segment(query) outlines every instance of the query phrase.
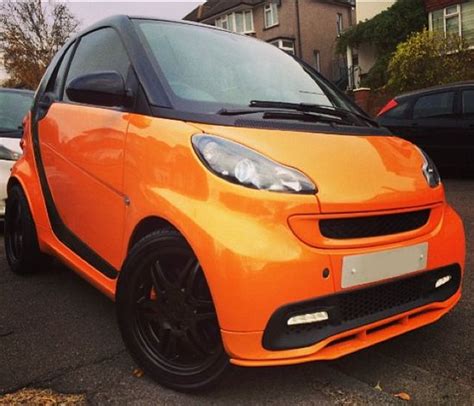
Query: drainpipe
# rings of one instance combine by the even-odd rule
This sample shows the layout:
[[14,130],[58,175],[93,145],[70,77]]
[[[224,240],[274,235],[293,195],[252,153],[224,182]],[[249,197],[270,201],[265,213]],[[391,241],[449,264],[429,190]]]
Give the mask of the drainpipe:
[[348,82],[348,86],[350,90],[354,89],[355,86],[353,61],[352,50],[350,46],[348,46],[346,51],[347,67]]
[[300,17],[299,4],[299,0],[295,0],[296,21],[297,25],[297,35],[298,49],[299,57],[302,58],[302,49],[301,32]]

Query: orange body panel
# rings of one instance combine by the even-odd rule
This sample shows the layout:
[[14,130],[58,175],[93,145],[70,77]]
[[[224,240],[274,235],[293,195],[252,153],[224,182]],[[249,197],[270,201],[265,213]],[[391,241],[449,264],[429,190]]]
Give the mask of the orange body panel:
[[[458,215],[446,204],[442,185],[431,190],[421,172],[422,158],[412,145],[399,139],[373,136],[350,136],[210,126],[82,107],[80,115],[74,115],[75,106],[58,103],[52,106],[50,115],[40,123],[42,155],[49,172],[48,179],[61,217],[74,232],[119,270],[126,257],[133,232],[142,220],[152,217],[165,219],[180,231],[192,247],[204,270],[216,307],[225,347],[235,364],[251,366],[293,363],[338,357],[432,322],[450,310],[460,298],[460,292],[444,303],[437,303],[329,338],[311,347],[282,351],[268,351],[262,347],[262,334],[271,315],[280,307],[286,304],[341,292],[341,259],[347,255],[374,252],[427,242],[429,246],[427,270],[457,263],[464,269],[465,248],[463,227]],[[199,160],[191,145],[191,136],[204,132],[234,140],[264,154],[277,162],[299,169],[314,181],[319,190],[316,196],[267,192],[247,188],[227,182],[211,173]],[[15,167],[12,176],[22,184],[30,200],[42,249],[56,254],[92,283],[110,296],[114,295],[115,281],[103,276],[62,244],[52,232],[41,191],[27,125],[24,156]],[[428,224],[416,232],[338,242],[325,239],[316,232],[318,219],[327,218],[401,212],[416,207],[433,209]],[[331,341],[349,336],[347,341],[330,346]],[[322,271],[327,268],[331,270],[329,278],[323,278]],[[371,332],[372,328],[389,323],[385,328]]]
[[123,161],[126,132],[128,123],[124,113],[109,111],[105,115],[103,109],[56,103],[50,109],[47,115],[39,124],[39,131],[41,135],[41,151],[48,182],[60,217],[68,228],[102,257],[119,270],[123,255],[118,248],[122,246],[123,227],[125,211],[123,188]]

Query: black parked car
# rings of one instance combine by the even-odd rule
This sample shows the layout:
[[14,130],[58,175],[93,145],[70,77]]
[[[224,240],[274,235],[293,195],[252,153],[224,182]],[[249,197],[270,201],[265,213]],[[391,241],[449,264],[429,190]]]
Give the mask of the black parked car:
[[426,151],[440,168],[444,169],[453,168],[467,169],[470,173],[474,172],[474,81],[470,81],[425,89],[401,95],[394,98],[378,114],[378,123],[390,129],[393,133],[414,143]]

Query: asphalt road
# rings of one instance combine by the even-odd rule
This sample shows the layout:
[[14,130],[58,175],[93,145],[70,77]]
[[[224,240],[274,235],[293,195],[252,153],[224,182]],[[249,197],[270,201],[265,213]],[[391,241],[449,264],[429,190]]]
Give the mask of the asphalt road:
[[255,404],[262,403],[285,404],[379,404],[404,403],[393,395],[404,391],[412,397],[410,403],[422,405],[439,404],[474,405],[474,257],[472,250],[474,243],[474,180],[445,180],[449,200],[464,218],[468,242],[468,257],[463,299],[454,311],[435,324],[333,362],[323,362],[287,367],[250,369],[232,368],[217,388],[210,392],[197,395],[181,394],[160,387],[146,377],[136,378],[132,372],[136,367],[123,347],[115,321],[114,307],[112,303],[69,270],[59,266],[46,272],[28,277],[13,276],[8,270],[2,247],[0,253],[0,395],[25,387],[48,388],[67,393],[85,393],[90,404],[143,404],[183,403],[192,404]]

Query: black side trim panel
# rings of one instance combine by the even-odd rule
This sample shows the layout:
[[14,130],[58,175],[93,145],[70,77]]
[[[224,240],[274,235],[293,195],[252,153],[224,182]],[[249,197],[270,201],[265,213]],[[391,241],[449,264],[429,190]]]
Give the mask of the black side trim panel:
[[[387,318],[435,302],[444,302],[454,295],[459,289],[461,284],[461,267],[457,264],[444,267],[388,282],[335,294],[306,301],[290,304],[279,308],[271,317],[264,332],[263,339],[263,347],[268,350],[283,350],[311,346],[331,336]],[[321,322],[288,326],[287,321],[293,316],[324,311],[328,313],[329,319]],[[438,280],[447,276],[451,277],[446,283],[438,287],[434,286]]]
[[114,280],[118,275],[118,271],[81,240],[65,225],[60,217],[54,202],[47,180],[41,156],[38,131],[38,126],[36,118],[36,105],[33,110],[32,130],[33,148],[38,172],[42,190],[48,214],[51,224],[54,233],[60,241],[84,260],[107,277]]

